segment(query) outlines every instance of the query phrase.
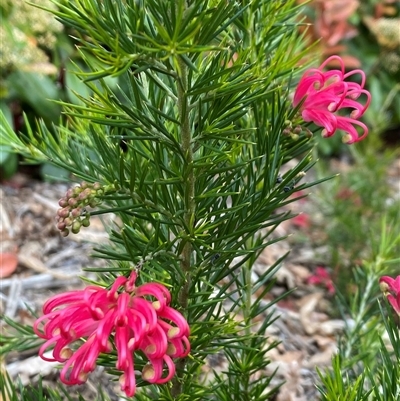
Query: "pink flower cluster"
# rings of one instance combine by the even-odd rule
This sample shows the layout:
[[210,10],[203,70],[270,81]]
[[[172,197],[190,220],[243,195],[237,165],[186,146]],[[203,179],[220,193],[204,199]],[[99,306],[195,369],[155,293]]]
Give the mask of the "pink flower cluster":
[[319,266],[315,268],[315,274],[310,276],[307,280],[307,284],[316,285],[321,285],[325,287],[331,295],[335,294],[335,288],[330,274],[327,270],[326,268]]
[[[358,120],[364,113],[370,104],[371,96],[369,92],[364,88],[365,82],[365,73],[359,69],[345,73],[344,61],[338,56],[330,56],[322,65],[316,69],[310,69],[305,72],[300,81],[294,95],[293,104],[296,108],[303,100],[300,109],[303,120],[307,122],[312,122],[319,126],[324,128],[322,135],[325,137],[330,137],[335,133],[337,129],[345,131],[347,134],[343,137],[344,142],[350,144],[364,139],[368,132],[367,126]],[[324,72],[323,69],[331,60],[337,60],[340,65],[340,70],[335,69]],[[347,81],[348,78],[358,74],[361,76],[361,83]],[[343,116],[337,113],[344,109],[352,110],[349,117]],[[364,104],[357,100],[362,94],[366,99]],[[361,136],[356,128],[357,125],[362,131]]]
[[382,291],[386,296],[389,302],[397,314],[400,316],[400,275],[395,278],[390,277],[386,276],[381,277],[379,281],[380,287]]
[[[129,278],[121,276],[116,279],[109,290],[98,286],[89,286],[82,290],[68,292],[54,296],[46,302],[43,308],[44,315],[35,322],[34,330],[37,335],[47,340],[40,349],[39,354],[43,360],[64,363],[60,377],[62,382],[68,385],[81,384],[85,382],[89,373],[95,369],[99,354],[112,352],[114,343],[117,353],[116,368],[124,373],[120,377],[121,389],[130,397],[135,394],[136,384],[133,353],[140,350],[150,362],[142,370],[142,378],[147,382],[161,384],[170,380],[175,375],[175,366],[172,358],[182,358],[187,356],[190,351],[189,337],[189,327],[183,316],[170,306],[171,296],[166,287],[157,283],[150,283],[135,287],[137,274],[134,270]],[[44,357],[45,350],[54,345],[53,358]]]

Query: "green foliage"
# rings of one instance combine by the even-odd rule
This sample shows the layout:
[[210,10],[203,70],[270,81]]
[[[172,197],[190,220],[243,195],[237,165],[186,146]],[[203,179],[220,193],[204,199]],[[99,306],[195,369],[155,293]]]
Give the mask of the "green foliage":
[[340,311],[347,324],[344,333],[340,338],[338,354],[333,358],[332,365],[333,371],[318,372],[322,383],[318,388],[324,400],[352,400],[357,401],[366,400],[381,401],[386,400],[390,401],[398,400],[400,393],[400,334],[398,324],[398,316],[395,320],[393,309],[386,300],[384,309],[377,299],[379,277],[388,274],[399,274],[394,267],[398,265],[398,254],[395,250],[400,243],[400,237],[398,233],[398,226],[387,228],[386,219],[382,219],[381,240],[379,244],[375,244],[372,257],[359,268],[353,271],[357,289],[349,304],[342,295],[338,298]]
[[[374,396],[377,401],[394,401],[399,399],[400,395],[400,332],[398,326],[398,319],[395,320],[391,311],[391,306],[385,301],[386,307],[385,311],[380,304],[379,305],[385,328],[390,343],[389,345],[380,338],[380,344],[381,346],[379,356],[381,364],[375,375],[368,371],[369,377],[373,386]],[[387,309],[389,309],[389,313],[386,313]]]
[[342,373],[341,368],[340,355],[335,355],[332,362],[333,372],[326,371],[325,375],[317,369],[320,378],[323,386],[317,386],[322,396],[322,401],[367,401],[371,390],[367,391],[364,390],[364,382],[365,378],[362,374],[355,379],[351,380]]
[[[75,181],[99,182],[104,190],[101,207],[93,214],[116,213],[118,222],[108,228],[111,244],[95,248],[97,255],[109,260],[109,268],[96,269],[99,285],[108,286],[118,274],[125,274],[138,264],[142,266],[140,280],[162,282],[170,288],[174,306],[184,313],[191,327],[191,355],[177,362],[177,376],[171,385],[151,385],[139,380],[137,400],[268,400],[277,390],[265,391],[272,379],[263,372],[269,363],[267,350],[277,344],[268,344],[264,331],[275,320],[263,298],[273,284],[273,276],[284,257],[255,277],[252,269],[255,260],[267,246],[279,240],[273,231],[279,224],[293,216],[280,208],[297,200],[290,195],[323,181],[300,182],[314,163],[312,156],[313,140],[305,136],[295,139],[281,134],[298,111],[290,105],[292,74],[303,54],[302,41],[297,30],[295,1],[156,0],[97,1],[75,0],[70,2],[56,1],[57,9],[52,11],[73,33],[85,66],[75,65],[76,79],[85,82],[86,90],[77,85],[70,100],[61,99],[55,107],[62,107],[65,118],[53,126],[41,119],[34,124],[25,116],[26,130],[18,136],[2,116],[0,145],[11,147],[30,161],[47,162],[68,171]],[[205,385],[201,369],[210,355],[221,353],[229,368],[217,373]],[[97,360],[113,374],[121,375],[115,368],[116,355],[106,353]],[[141,369],[146,361],[135,354],[135,368]],[[5,337],[5,349],[20,345]],[[265,322],[259,326],[254,325],[257,317]],[[14,326],[22,336],[26,328]],[[31,333],[27,333],[26,346],[30,345]],[[253,381],[256,371],[261,377]]]
[[[0,179],[8,178],[12,176],[15,172],[17,168],[18,159],[16,154],[12,150],[11,146],[0,144]],[[7,123],[11,124],[12,120],[12,116],[8,108],[4,102],[0,102],[0,108],[3,114],[5,120],[6,119]]]
[[0,356],[5,355],[11,351],[22,352],[28,350],[37,348],[43,341],[35,335],[31,326],[22,325],[18,323],[13,321],[5,316],[1,317],[13,332],[8,333],[3,329],[0,338]]
[[[32,386],[24,386],[19,379],[16,381],[12,380],[7,373],[0,371],[0,396],[2,400],[13,401],[85,401],[81,394],[77,397],[73,397],[63,386],[59,385],[55,388],[44,388],[40,378],[36,387]],[[96,401],[110,401],[109,397],[105,395],[100,387]]]
[[[366,143],[361,143],[360,150],[352,148],[351,153],[353,164],[348,170],[341,173],[339,177],[323,184],[318,191],[317,202],[323,214],[323,228],[325,235],[322,240],[324,244],[328,244],[332,256],[329,263],[340,270],[338,285],[342,287],[351,281],[351,268],[361,260],[373,258],[372,251],[377,246],[376,242],[379,237],[378,233],[384,233],[381,229],[383,215],[393,227],[398,227],[400,223],[399,203],[395,185],[389,183],[393,180],[387,173],[395,163],[396,152],[377,152],[374,139],[367,138]],[[391,250],[391,257],[395,257],[398,247]],[[326,167],[322,170],[321,175],[326,175]]]

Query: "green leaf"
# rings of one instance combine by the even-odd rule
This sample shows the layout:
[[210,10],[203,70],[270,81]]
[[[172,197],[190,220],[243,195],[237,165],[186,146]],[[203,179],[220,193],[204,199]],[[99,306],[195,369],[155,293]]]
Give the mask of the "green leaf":
[[60,93],[54,81],[47,76],[31,72],[21,71],[14,71],[8,78],[9,85],[13,89],[14,95],[18,96],[23,101],[29,104],[36,112],[40,116],[49,121],[58,121],[61,111],[60,106],[51,101],[60,99]]
[[68,99],[71,103],[83,105],[83,101],[77,96],[77,93],[80,97],[87,98],[92,94],[88,86],[84,84],[78,75],[80,71],[79,67],[69,59],[65,66],[65,76],[66,84],[65,82],[67,93]]

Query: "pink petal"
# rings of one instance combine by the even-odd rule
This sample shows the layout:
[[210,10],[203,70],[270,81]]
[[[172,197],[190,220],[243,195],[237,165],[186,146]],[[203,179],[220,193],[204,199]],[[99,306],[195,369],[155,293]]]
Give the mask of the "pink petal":
[[179,312],[172,308],[167,306],[163,310],[158,313],[158,316],[164,319],[168,319],[169,320],[175,324],[179,330],[179,332],[175,332],[172,334],[170,329],[168,334],[168,338],[172,338],[184,336],[189,336],[190,329],[186,320]]
[[136,382],[134,370],[134,365],[133,360],[132,358],[132,363],[130,363],[128,367],[121,376],[119,380],[121,386],[121,390],[125,392],[125,393],[128,397],[132,397],[135,395],[136,389]]
[[141,314],[145,317],[148,327],[147,331],[152,332],[155,328],[157,324],[157,315],[155,310],[151,302],[139,297],[133,297],[132,301],[132,305],[131,308],[140,311]]
[[347,79],[348,77],[358,74],[362,75],[361,76],[361,82],[360,86],[363,87],[364,87],[366,79],[365,73],[361,69],[357,69],[349,72],[344,75],[343,79]]
[[128,343],[130,339],[130,332],[129,328],[125,327],[117,327],[115,334],[115,341],[118,357],[117,363],[116,365],[117,369],[121,370],[125,370],[128,368],[132,358],[132,353],[128,346]]
[[142,343],[140,344],[140,348],[145,354],[149,359],[157,359],[161,357],[166,354],[168,345],[168,341],[166,333],[162,329],[158,324],[156,328],[151,334],[144,337]]
[[107,294],[108,299],[111,301],[116,300],[117,296],[117,292],[120,287],[126,283],[128,279],[124,276],[119,276],[114,282]]
[[395,297],[391,294],[390,293],[387,297],[388,300],[397,314],[400,316],[400,297]]
[[51,312],[56,308],[60,306],[65,304],[78,303],[83,301],[84,293],[84,291],[80,290],[78,291],[73,291],[60,294],[54,296],[48,300],[46,302],[43,307],[43,310],[44,314],[50,313]]
[[182,338],[176,339],[171,339],[169,344],[168,347],[167,353],[170,357],[175,358],[183,358],[187,356],[190,352],[191,346],[190,348],[190,343],[187,337],[183,336]]
[[319,68],[320,70],[324,69],[326,65],[327,65],[333,60],[337,60],[339,63],[341,67],[341,74],[343,75],[345,71],[345,68],[344,63],[341,57],[337,55],[332,55],[321,64]]
[[302,78],[301,78],[296,90],[293,101],[293,105],[296,107],[300,102],[309,92],[310,88],[314,88],[317,83],[318,87],[323,85],[324,79],[323,75],[320,70],[314,69],[306,71]]
[[144,315],[138,311],[133,309],[127,311],[128,324],[127,324],[130,329],[132,333],[131,339],[134,339],[135,348],[139,346],[143,338],[146,334],[148,330],[148,327],[146,319]]
[[[366,125],[361,122],[351,118],[345,117],[337,117],[337,129],[341,129],[349,134],[349,140],[345,143],[351,144],[359,141],[363,139],[367,136],[368,132],[368,129]],[[358,125],[359,126],[363,129],[363,133],[360,135],[354,126],[354,125]]]
[[115,317],[115,309],[113,308],[108,311],[106,315],[100,322],[97,328],[96,333],[96,337],[100,343],[103,348],[106,348],[111,334],[115,327],[114,325]]
[[337,126],[337,120],[334,114],[328,111],[308,109],[303,109],[302,114],[304,121],[308,122],[312,121],[317,125],[321,127],[325,128],[324,136],[327,137],[331,136],[335,133]]
[[[392,277],[388,276],[382,276],[379,281],[382,291],[386,292],[390,292],[396,295],[400,293],[400,275],[393,279]],[[386,287],[383,286],[386,285]]]
[[[142,379],[148,382],[151,383],[163,384],[172,379],[175,373],[175,366],[172,360],[169,356],[165,355],[163,358],[155,359],[150,359],[150,364],[145,366],[142,372]],[[168,373],[166,377],[162,378],[163,372],[163,367],[164,361],[167,365],[168,369]]]
[[171,297],[170,293],[167,288],[162,285],[158,283],[151,283],[142,285],[136,289],[136,296],[143,296],[150,295],[156,298],[160,305],[159,309],[164,309],[165,305],[170,303]]
[[61,369],[60,379],[63,383],[68,385],[81,384],[86,381],[86,373],[89,373],[84,369],[87,362],[87,355],[93,345],[94,339],[95,341],[95,336],[93,336],[85,342],[73,355],[72,357],[67,360],[62,370]]

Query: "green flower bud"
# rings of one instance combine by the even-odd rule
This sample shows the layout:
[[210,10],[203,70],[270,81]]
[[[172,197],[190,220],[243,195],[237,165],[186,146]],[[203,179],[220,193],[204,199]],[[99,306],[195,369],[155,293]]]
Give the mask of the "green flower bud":
[[82,188],[78,186],[76,187],[74,187],[73,190],[73,197],[77,197],[82,191]]
[[99,203],[97,198],[93,198],[95,199],[90,200],[89,205],[91,208],[95,208]]
[[81,225],[84,227],[88,227],[90,224],[90,222],[89,218],[86,218],[81,221]]
[[79,221],[75,221],[73,224],[71,229],[72,233],[76,234],[79,233],[81,227],[81,223]]

